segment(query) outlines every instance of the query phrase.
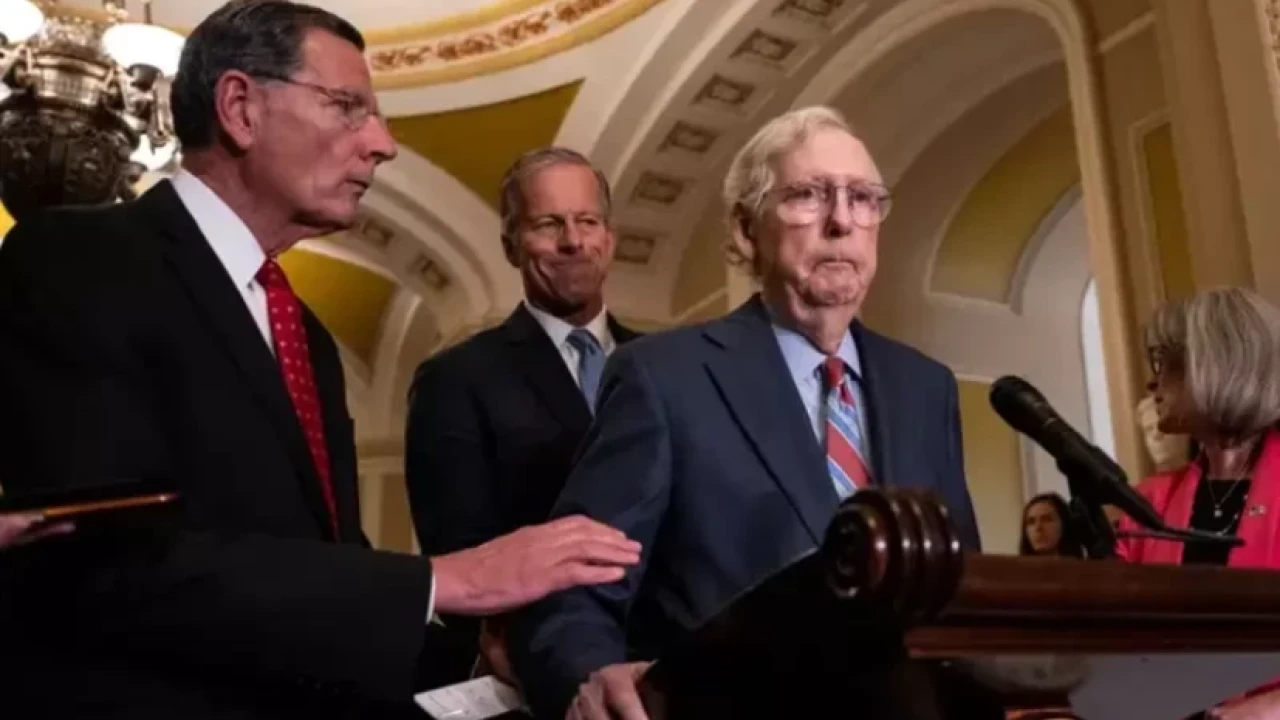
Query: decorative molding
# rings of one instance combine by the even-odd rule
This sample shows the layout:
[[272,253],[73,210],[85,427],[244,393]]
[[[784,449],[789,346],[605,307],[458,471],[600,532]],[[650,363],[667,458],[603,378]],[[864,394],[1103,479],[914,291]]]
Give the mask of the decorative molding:
[[680,199],[691,182],[687,180],[658,172],[646,171],[641,176],[631,194],[630,199],[634,202],[641,202],[656,205],[662,207],[669,207],[675,205]]
[[844,0],[786,0],[773,11],[775,16],[784,17],[825,27],[829,26],[835,13],[845,4]]
[[395,232],[372,216],[362,212],[358,217],[355,225],[349,232],[374,248],[383,251],[387,250],[395,236]]
[[781,66],[794,56],[799,42],[766,32],[756,28],[731,54],[731,59],[737,60],[742,59],[760,61],[773,66]]
[[1276,54],[1276,59],[1277,67],[1280,68],[1280,0],[1269,0],[1266,5],[1266,13],[1269,23],[1273,50]]
[[1280,92],[1280,0],[1264,0],[1265,10],[1270,32],[1270,42],[1273,58],[1273,63],[1276,73],[1271,75],[1274,91]]
[[659,239],[656,235],[648,232],[626,229],[619,229],[616,234],[617,239],[616,243],[615,260],[634,265],[647,265],[651,260]]
[[712,76],[697,94],[694,100],[694,105],[703,105],[722,110],[739,111],[743,109],[754,94],[756,90],[755,86],[749,83],[735,80],[717,74]]
[[438,292],[443,291],[450,285],[450,279],[441,266],[424,253],[419,253],[409,266],[409,271],[424,282],[427,286]]
[[376,87],[381,90],[436,84],[498,72],[535,61],[591,41],[634,19],[663,0],[556,0],[537,3],[521,3],[522,11],[514,15],[486,16],[488,23],[459,28],[426,38],[396,38],[394,42],[373,45],[367,52]]
[[662,142],[658,152],[674,149],[700,156],[708,152],[719,138],[721,133],[712,129],[684,121],[677,121]]

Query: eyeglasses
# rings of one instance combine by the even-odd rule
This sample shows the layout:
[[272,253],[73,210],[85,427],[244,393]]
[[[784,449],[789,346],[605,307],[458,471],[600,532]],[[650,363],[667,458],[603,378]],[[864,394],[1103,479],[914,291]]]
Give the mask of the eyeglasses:
[[830,182],[801,182],[786,185],[773,189],[765,196],[776,198],[776,211],[784,223],[803,225],[818,222],[832,212],[843,190],[843,201],[850,210],[854,224],[867,229],[872,229],[880,225],[888,215],[892,206],[891,192],[883,186],[875,183],[859,182],[843,185]]
[[1174,348],[1154,347],[1148,349],[1148,360],[1153,376],[1158,377],[1164,373],[1175,370],[1181,367],[1180,353]]
[[359,130],[371,116],[381,117],[379,110],[364,98],[348,91],[331,88],[282,76],[272,75],[256,75],[261,80],[278,82],[308,89],[326,98],[332,106],[338,110],[346,127],[352,130]]

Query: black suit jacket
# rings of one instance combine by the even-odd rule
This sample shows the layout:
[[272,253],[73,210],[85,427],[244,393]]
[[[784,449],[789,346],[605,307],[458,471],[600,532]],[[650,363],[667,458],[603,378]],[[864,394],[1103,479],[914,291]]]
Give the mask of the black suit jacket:
[[[736,596],[818,547],[838,501],[825,459],[761,303],[757,297],[720,321],[646,337],[613,354],[606,368],[596,420],[552,516],[583,514],[618,528],[643,545],[641,565],[618,584],[570,590],[545,599],[522,612],[513,623],[509,647],[533,710],[540,717],[561,717],[579,684],[598,667],[634,659],[654,659],[683,635],[712,617]],[[859,350],[867,399],[872,471],[878,483],[934,491],[947,504],[962,540],[976,549],[979,535],[964,478],[956,383],[950,370],[914,350],[854,324],[852,329]]]
[[[560,352],[523,303],[500,325],[482,332],[420,364],[411,387],[406,435],[406,480],[416,532],[424,554],[437,555],[473,547],[527,525],[545,522],[569,472],[576,451],[593,417]],[[458,638],[459,654],[449,674],[437,679],[445,681],[464,679],[474,658],[477,623],[463,618],[445,618]],[[609,317],[610,332],[620,347],[639,335]]]
[[0,246],[0,475],[10,495],[141,477],[171,479],[183,497],[180,512],[165,522],[84,528],[71,537],[4,554],[6,593],[10,593],[0,650],[6,686],[0,704],[17,697],[34,704],[15,716],[169,718],[345,717],[358,709],[373,716],[406,708],[423,639],[431,579],[429,564],[418,558],[370,551],[360,530],[353,428],[345,406],[342,372],[334,340],[309,311],[303,311],[331,460],[341,543],[333,539],[317,474],[275,359],[233,283],[170,185],[163,182],[135,202],[103,208],[56,210],[23,221]]

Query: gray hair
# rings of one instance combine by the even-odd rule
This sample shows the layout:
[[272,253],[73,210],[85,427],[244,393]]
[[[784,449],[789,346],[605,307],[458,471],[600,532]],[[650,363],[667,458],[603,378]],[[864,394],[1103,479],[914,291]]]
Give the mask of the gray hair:
[[837,111],[827,106],[811,106],[790,111],[771,120],[757,131],[735,155],[723,183],[722,194],[731,236],[724,245],[730,264],[745,265],[748,261],[734,244],[732,238],[732,231],[742,223],[751,221],[757,216],[767,193],[772,190],[776,182],[774,165],[779,157],[802,143],[811,135],[820,129],[836,129],[853,135],[852,130],[846,119]]
[[607,177],[581,153],[565,147],[552,146],[532,150],[523,154],[506,170],[501,181],[499,210],[501,219],[501,236],[504,248],[509,253],[520,222],[526,210],[526,199],[524,193],[524,182],[546,168],[562,165],[574,165],[592,170],[597,183],[603,222],[607,227],[610,223],[612,207],[611,191]]
[[185,150],[202,149],[212,145],[218,136],[215,103],[215,85],[226,72],[237,71],[263,79],[281,79],[290,77],[302,67],[302,46],[308,30],[323,30],[349,42],[363,51],[365,47],[363,37],[353,25],[334,14],[319,8],[286,0],[231,0],[204,19],[187,38],[171,89],[171,104],[176,136]]
[[1188,299],[1166,304],[1157,311],[1146,329],[1146,342],[1149,352],[1160,351],[1181,364],[1193,410],[1214,428],[1229,438],[1245,439],[1280,423],[1280,310],[1256,294],[1246,289],[1230,287],[1203,291]]

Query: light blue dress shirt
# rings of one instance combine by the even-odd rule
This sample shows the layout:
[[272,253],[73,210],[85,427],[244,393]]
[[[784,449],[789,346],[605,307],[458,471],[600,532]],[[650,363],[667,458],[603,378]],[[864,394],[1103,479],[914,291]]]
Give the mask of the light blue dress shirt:
[[[826,356],[801,334],[772,322],[773,331],[794,383],[811,422],[811,426],[820,447],[825,450],[827,411],[821,369]],[[845,362],[851,380],[850,385],[856,404],[856,415],[862,441],[858,450],[867,466],[872,467],[865,440],[868,436],[865,396],[861,378],[861,365],[857,347],[851,333],[847,331],[836,354]]]

